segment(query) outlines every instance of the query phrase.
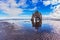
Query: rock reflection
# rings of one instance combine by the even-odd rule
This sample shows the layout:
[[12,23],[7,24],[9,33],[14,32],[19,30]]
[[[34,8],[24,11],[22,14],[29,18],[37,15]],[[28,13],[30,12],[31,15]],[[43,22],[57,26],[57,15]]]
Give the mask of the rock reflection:
[[36,30],[40,29],[38,28],[41,27],[42,23],[43,22],[35,22],[35,24],[32,20],[32,26],[35,27]]

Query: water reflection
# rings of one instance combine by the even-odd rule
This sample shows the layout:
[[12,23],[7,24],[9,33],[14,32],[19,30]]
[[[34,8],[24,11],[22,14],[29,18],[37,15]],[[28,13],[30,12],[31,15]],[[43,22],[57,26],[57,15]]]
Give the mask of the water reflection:
[[[45,24],[45,23],[42,23],[42,20],[40,20],[39,22],[37,21],[35,23],[34,21],[31,21],[32,22],[32,26],[31,25],[29,21],[28,23],[23,22],[22,24],[19,24],[22,25],[22,26],[20,26],[18,27],[17,22],[15,20],[16,24],[15,23],[10,23],[10,22],[0,22],[0,40],[55,40],[56,39],[56,40],[60,40],[60,36],[59,36],[60,34],[58,35],[56,33],[55,34],[52,32],[53,31],[53,28],[52,28],[53,26],[49,25],[48,23]],[[35,31],[33,28],[31,28],[33,26],[33,27],[35,27],[35,29],[37,29],[38,30],[38,32]],[[19,30],[15,30],[15,29],[19,29]],[[19,23],[21,23],[20,20]],[[59,28],[56,27],[57,29]],[[46,21],[45,22],[46,22]],[[51,22],[51,21],[50,21]],[[56,23],[56,22],[55,22]],[[58,22],[57,22],[58,23]],[[23,24],[23,25],[22,24]],[[56,24],[55,24],[56,25]],[[42,26],[41,26],[42,25]],[[24,27],[23,26],[24,26]],[[40,28],[40,29],[39,29]],[[39,29],[39,30],[38,29]],[[58,31],[58,30],[57,31]],[[59,30],[60,31],[60,30]],[[58,39],[59,38],[59,39]]]
[[36,30],[40,29],[38,28],[41,27],[42,23],[42,20],[37,20],[34,22],[35,21],[30,21],[32,22],[32,26],[35,27]]

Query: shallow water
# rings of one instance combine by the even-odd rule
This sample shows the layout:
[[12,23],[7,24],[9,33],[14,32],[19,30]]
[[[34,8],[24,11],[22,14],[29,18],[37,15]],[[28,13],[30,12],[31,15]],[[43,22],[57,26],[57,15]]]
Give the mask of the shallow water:
[[[44,20],[42,21],[42,24],[40,24],[39,25],[37,24],[37,25],[33,26],[32,22],[30,20],[6,20],[6,21],[2,21],[0,22],[0,40],[59,40],[60,39],[60,24],[59,23],[60,21],[51,21],[51,20]],[[40,26],[38,27],[38,26]]]

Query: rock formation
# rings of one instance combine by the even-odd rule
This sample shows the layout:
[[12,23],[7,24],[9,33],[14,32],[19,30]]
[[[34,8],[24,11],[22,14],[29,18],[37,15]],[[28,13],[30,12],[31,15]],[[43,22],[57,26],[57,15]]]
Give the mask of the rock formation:
[[31,22],[32,20],[32,26],[36,28],[34,29],[37,29],[41,26],[42,22],[42,14],[37,11],[32,15]]

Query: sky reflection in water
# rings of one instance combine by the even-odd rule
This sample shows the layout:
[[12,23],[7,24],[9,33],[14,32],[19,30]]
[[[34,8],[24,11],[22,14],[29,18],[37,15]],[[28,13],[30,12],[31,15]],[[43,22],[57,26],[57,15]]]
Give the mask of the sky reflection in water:
[[[36,31],[36,27],[33,27],[33,25],[31,21],[19,21],[18,24],[23,26],[23,28],[27,30],[32,32],[35,31]],[[52,25],[51,25],[47,23],[43,23],[42,21],[42,25],[41,23],[37,30],[39,32],[48,32],[48,33],[52,32],[53,28]],[[35,26],[36,26],[36,25],[35,24]],[[37,26],[38,26],[38,25],[37,24]],[[22,30],[23,30],[23,29],[22,28]]]
[[[38,32],[48,32],[48,33],[52,32],[56,33],[60,33],[59,31],[60,31],[59,29],[60,27],[59,23],[60,21],[55,21],[47,20],[43,20],[41,25],[38,29]],[[31,21],[32,20],[10,20],[7,22],[13,23],[19,26],[20,27],[16,27],[17,30],[25,30],[26,32],[26,29],[29,33],[31,30],[31,32],[35,31],[36,32],[35,26],[34,28]]]
[[[55,40],[55,39],[60,40],[59,38],[60,38],[60,36],[59,35],[60,35],[60,25],[58,24],[60,21],[49,21],[48,20],[47,21],[45,20],[45,21],[42,21],[42,24],[38,27],[38,30],[36,31],[36,28],[35,27],[33,27],[32,22],[30,20],[8,20],[7,22],[5,21],[5,22],[0,22],[0,26],[2,26],[0,27],[0,40],[2,39],[3,40],[7,39],[7,40],[15,40],[16,39],[16,40],[20,40],[21,39],[21,40],[24,40],[27,39],[27,40],[32,40],[32,39],[35,40],[36,39],[36,40],[38,39],[38,40],[42,40],[42,39],[45,40],[45,39],[48,39],[48,40]],[[8,23],[10,23],[8,24]],[[59,35],[58,34],[59,33]],[[11,24],[12,23],[12,24]],[[12,25],[12,26],[11,25]],[[14,26],[13,26],[14,25]],[[36,25],[35,25],[36,26]],[[3,39],[4,38],[4,39]]]

